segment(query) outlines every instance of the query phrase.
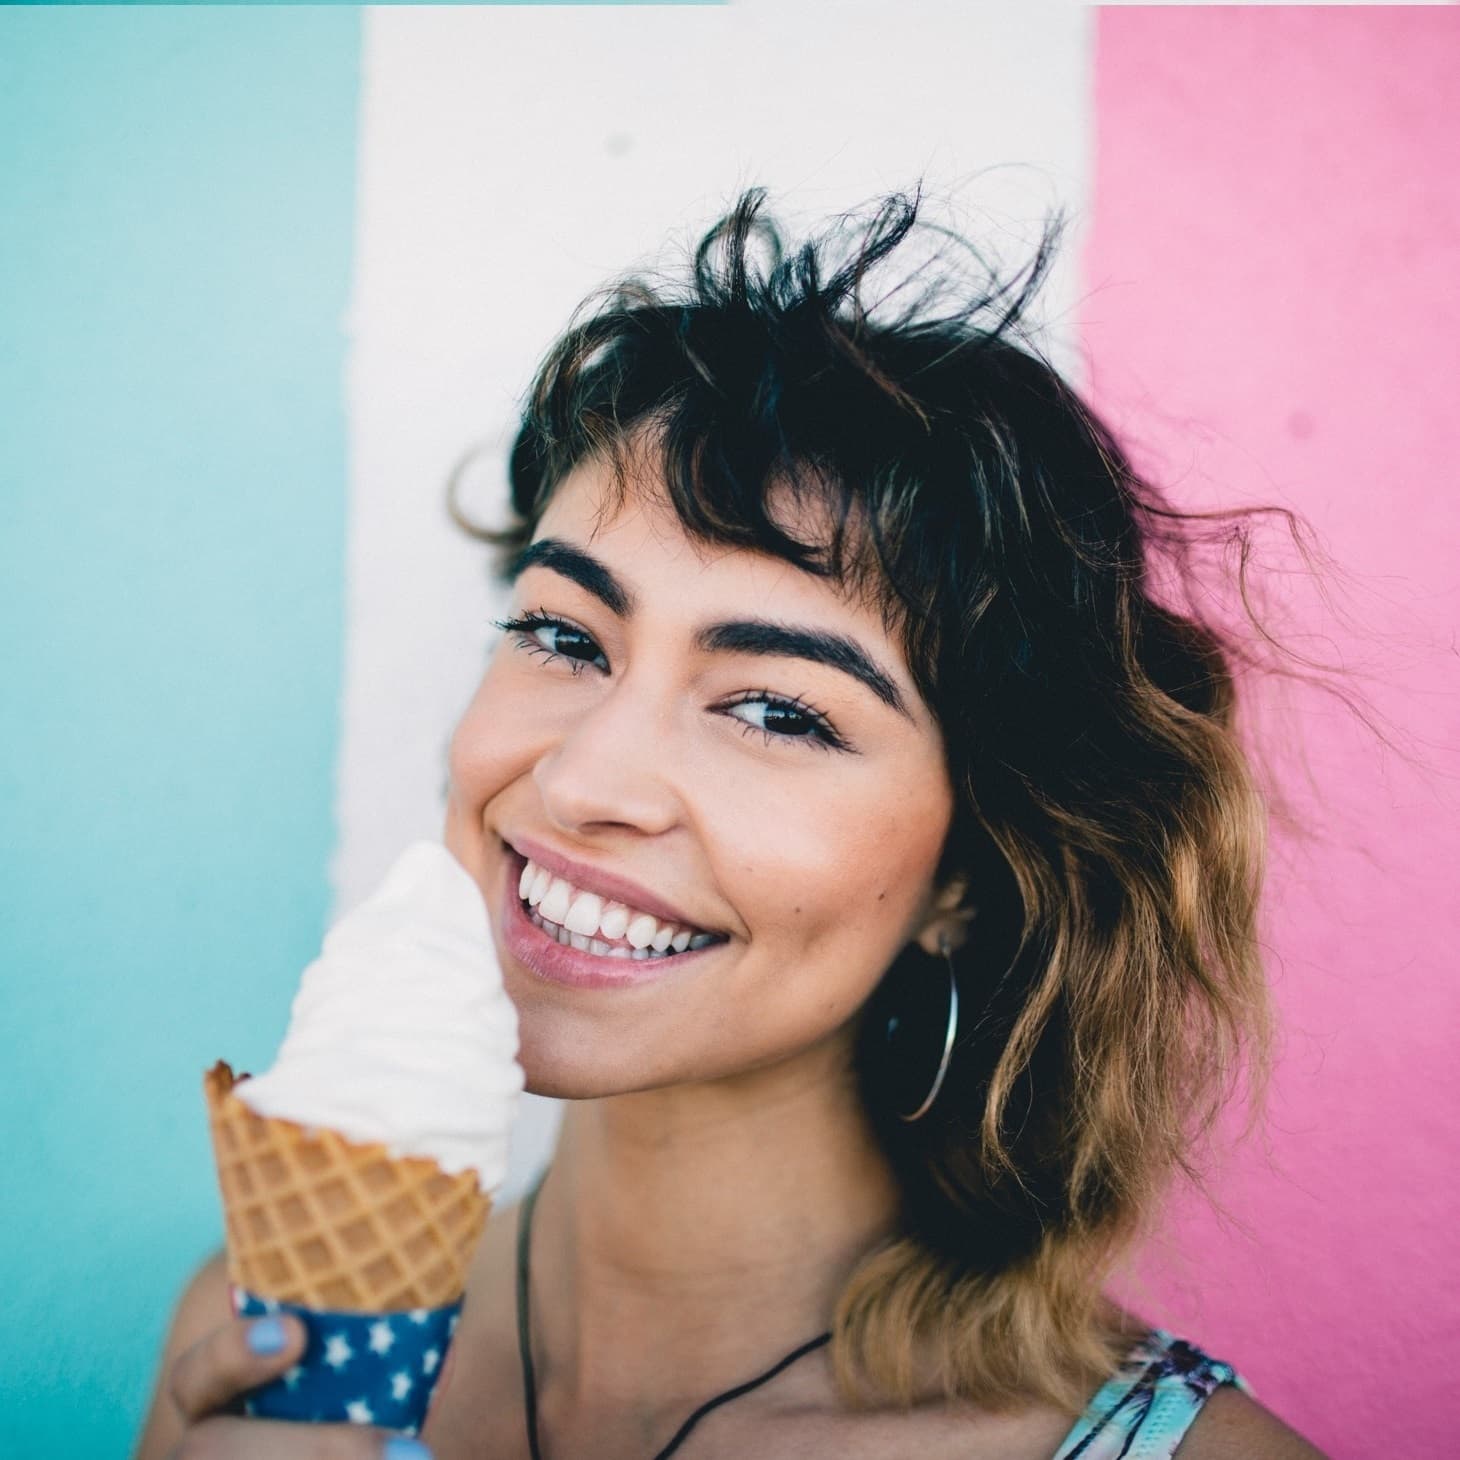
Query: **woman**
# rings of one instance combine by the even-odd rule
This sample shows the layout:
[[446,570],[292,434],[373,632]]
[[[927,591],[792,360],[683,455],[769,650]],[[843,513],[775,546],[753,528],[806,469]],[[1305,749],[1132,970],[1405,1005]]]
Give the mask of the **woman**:
[[[547,1176],[519,1207],[494,1212],[423,1440],[438,1457],[873,1456],[1011,1460],[1136,1455],[1299,1457],[1318,1453],[1251,1399],[1230,1369],[1103,1298],[1103,1277],[1213,1114],[1244,1050],[1260,1069],[1266,1015],[1255,931],[1265,823],[1234,725],[1235,644],[1156,594],[1157,568],[1185,569],[1197,522],[1169,508],[1018,329],[1058,230],[1023,275],[939,316],[932,291],[891,321],[866,306],[866,277],[915,227],[918,201],[891,197],[837,269],[824,240],[785,260],[754,189],[703,238],[686,292],[624,281],[563,336],[538,371],[511,458],[513,525],[495,534],[515,596],[500,648],[452,740],[445,842],[480,884],[520,1029],[528,1088],[569,1101]],[[416,1443],[360,1428],[312,1429],[226,1417],[240,1392],[288,1369],[303,1345],[292,1321],[254,1354],[217,1259],[194,1278],[176,1316],[141,1458],[297,1454],[410,1456]],[[613,957],[614,906],[655,920],[654,956]]]

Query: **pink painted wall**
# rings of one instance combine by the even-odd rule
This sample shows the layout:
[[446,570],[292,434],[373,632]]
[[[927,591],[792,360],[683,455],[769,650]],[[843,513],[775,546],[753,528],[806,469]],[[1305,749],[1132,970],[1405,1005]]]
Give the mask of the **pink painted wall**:
[[1274,844],[1267,937],[1284,1035],[1265,1138],[1229,1159],[1216,1185],[1229,1219],[1184,1200],[1142,1262],[1141,1308],[1238,1364],[1262,1399],[1334,1456],[1460,1456],[1460,1162],[1456,1159],[1459,1104],[1460,794],[1460,171],[1460,9],[1143,7],[1103,9],[1096,34],[1097,163],[1081,318],[1095,397],[1184,502],[1283,502],[1306,515],[1348,576],[1331,582],[1346,625],[1301,578],[1289,582],[1294,647],[1380,675],[1357,683],[1427,772],[1394,755],[1332,700],[1307,691],[1293,697],[1288,739],[1306,749],[1321,795],[1292,786],[1316,836]]

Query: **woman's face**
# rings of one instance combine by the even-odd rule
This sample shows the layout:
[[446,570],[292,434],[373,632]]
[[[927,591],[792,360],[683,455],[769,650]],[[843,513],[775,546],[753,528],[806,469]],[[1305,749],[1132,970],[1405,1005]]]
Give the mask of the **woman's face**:
[[[452,738],[445,842],[483,888],[507,990],[520,1012],[521,1059],[531,1091],[580,1098],[735,1076],[850,1040],[856,1014],[901,948],[928,929],[935,871],[954,807],[938,727],[915,689],[900,648],[872,608],[850,601],[839,587],[765,554],[692,543],[652,482],[600,520],[608,468],[584,464],[559,485],[535,532],[535,560],[518,575],[510,616],[551,619],[506,633]],[[524,860],[515,847],[572,872],[573,903],[582,891],[619,894],[603,900],[717,937],[713,943],[661,959],[621,958],[560,945],[529,920],[518,894]]]

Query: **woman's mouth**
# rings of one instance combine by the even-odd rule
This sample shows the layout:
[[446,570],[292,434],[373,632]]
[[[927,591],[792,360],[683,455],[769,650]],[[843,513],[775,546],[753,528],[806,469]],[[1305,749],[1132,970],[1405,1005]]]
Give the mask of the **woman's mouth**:
[[553,981],[588,987],[625,987],[647,982],[687,964],[697,963],[706,952],[729,940],[725,936],[666,919],[570,884],[504,844],[508,859],[504,925],[508,948],[533,971]]

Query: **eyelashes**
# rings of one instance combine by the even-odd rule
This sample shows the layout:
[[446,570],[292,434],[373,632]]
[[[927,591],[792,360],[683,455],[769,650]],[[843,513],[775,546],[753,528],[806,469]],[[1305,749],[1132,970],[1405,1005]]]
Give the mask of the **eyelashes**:
[[[743,705],[758,706],[762,711],[759,723],[736,716],[730,716],[748,734],[760,733],[768,745],[789,739],[802,741],[816,748],[845,750],[849,748],[824,714],[797,697],[789,698],[762,689],[748,692],[723,707],[727,711]],[[777,721],[784,725],[787,719],[810,726],[810,734],[773,729]]]
[[517,646],[530,653],[541,656],[548,662],[557,658],[566,659],[574,676],[596,658],[604,660],[601,667],[605,673],[609,667],[601,651],[587,657],[567,653],[564,649],[547,647],[536,635],[540,628],[551,628],[597,649],[590,635],[565,621],[551,616],[541,611],[534,611],[519,617],[493,621],[496,628],[517,634]]
[[[761,735],[767,745],[799,742],[810,748],[822,750],[851,750],[825,714],[799,697],[779,695],[765,688],[746,692],[721,706],[719,711],[738,724],[746,735]],[[563,658],[574,677],[589,665],[609,673],[608,661],[589,634],[571,623],[539,609],[511,618],[492,621],[495,627],[514,636],[515,646],[544,660],[544,664]],[[729,712],[746,705],[760,711],[753,720]],[[551,648],[540,635],[547,630],[553,640]]]

